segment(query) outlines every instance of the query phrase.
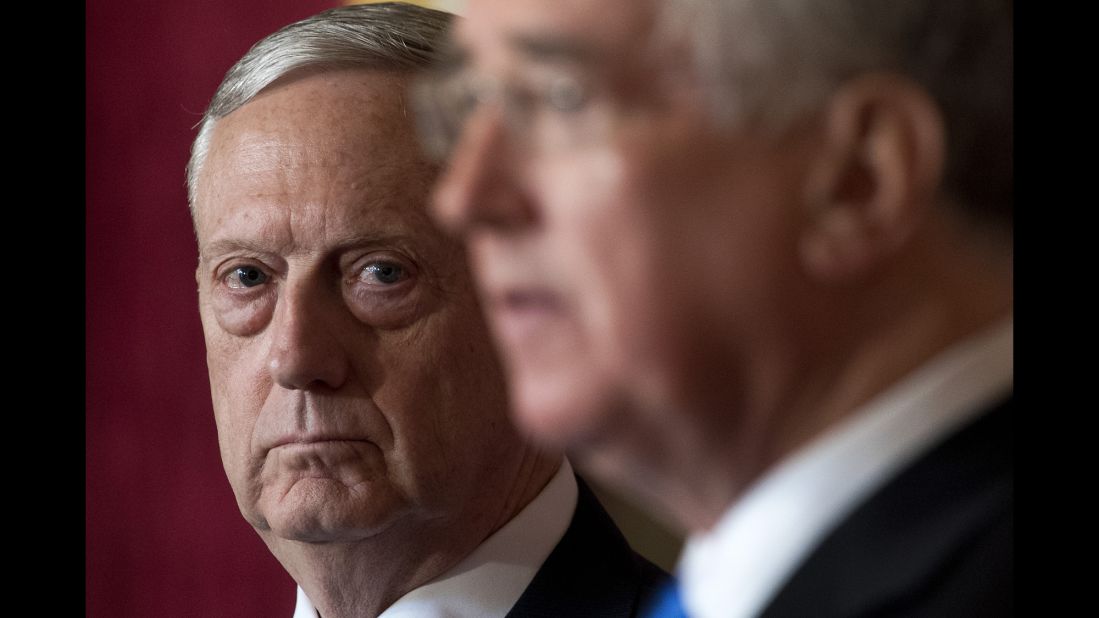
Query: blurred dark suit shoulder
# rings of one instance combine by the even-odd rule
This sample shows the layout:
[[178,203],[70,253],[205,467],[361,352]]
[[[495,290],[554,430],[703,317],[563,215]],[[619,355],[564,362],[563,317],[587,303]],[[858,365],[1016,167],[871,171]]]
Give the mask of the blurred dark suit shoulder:
[[1012,399],[1008,399],[929,450],[853,511],[810,555],[762,614],[768,618],[812,616],[816,617],[893,616],[1005,616],[1013,613],[1013,443]]
[[565,534],[549,556],[516,604],[508,614],[508,618],[533,618],[590,617],[625,618],[638,615],[639,609],[651,593],[668,577],[667,573],[631,549],[627,541],[587,485],[577,476],[578,494],[576,510]]

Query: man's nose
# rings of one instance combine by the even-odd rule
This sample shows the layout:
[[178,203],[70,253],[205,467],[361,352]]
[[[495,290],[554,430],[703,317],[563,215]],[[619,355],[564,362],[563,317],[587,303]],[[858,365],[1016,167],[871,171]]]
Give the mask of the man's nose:
[[536,220],[536,214],[532,202],[522,188],[522,179],[517,176],[519,154],[501,109],[495,105],[486,105],[475,111],[466,123],[433,195],[432,212],[440,225],[454,234],[464,234],[479,228],[487,227],[499,230],[519,228]]
[[350,360],[338,336],[340,299],[330,298],[331,292],[299,282],[286,285],[278,300],[269,333],[271,338],[268,366],[273,380],[283,388],[301,390],[322,388],[339,389],[348,377]]

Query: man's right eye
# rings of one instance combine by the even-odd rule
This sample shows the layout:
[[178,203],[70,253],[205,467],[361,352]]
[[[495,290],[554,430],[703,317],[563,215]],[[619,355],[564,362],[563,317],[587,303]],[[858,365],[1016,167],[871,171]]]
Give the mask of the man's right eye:
[[561,113],[573,113],[581,111],[589,101],[591,97],[591,89],[580,80],[571,76],[557,76],[552,79],[541,90],[540,97],[546,106],[553,111]]
[[239,266],[230,272],[226,277],[226,283],[228,287],[236,289],[245,288],[251,288],[265,283],[268,279],[268,275],[258,268],[253,266]]

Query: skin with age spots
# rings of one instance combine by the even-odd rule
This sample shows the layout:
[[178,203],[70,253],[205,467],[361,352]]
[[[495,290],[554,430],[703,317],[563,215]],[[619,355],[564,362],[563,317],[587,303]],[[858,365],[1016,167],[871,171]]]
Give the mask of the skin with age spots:
[[291,74],[216,124],[196,195],[196,227],[200,257],[196,276],[222,460],[242,513],[325,615],[370,615],[457,562],[534,497],[556,469],[558,459],[528,445],[507,423],[507,400],[499,368],[476,302],[460,245],[436,229],[424,209],[435,171],[420,155],[404,105],[407,75],[358,69]]

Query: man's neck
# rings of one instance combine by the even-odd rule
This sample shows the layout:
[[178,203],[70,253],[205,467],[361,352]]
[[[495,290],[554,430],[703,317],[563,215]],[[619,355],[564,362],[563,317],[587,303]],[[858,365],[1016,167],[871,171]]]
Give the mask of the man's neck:
[[648,496],[688,530],[703,531],[711,527],[757,478],[782,460],[949,347],[1011,314],[1012,290],[1009,257],[990,258],[990,254],[965,248],[956,237],[944,242],[945,233],[856,292],[837,290],[832,296],[805,303],[816,322],[813,334],[771,343],[767,348],[751,351],[754,367],[767,366],[767,373],[731,376],[731,382],[744,387],[732,400],[709,406],[710,410],[682,410],[684,422],[668,430],[661,469],[654,466]]
[[[756,426],[739,428],[737,448],[714,446],[713,453],[725,454],[724,468],[731,471],[725,497],[711,502],[707,510],[712,523],[732,504],[750,483],[790,454],[844,420],[870,401],[947,349],[1011,315],[1013,303],[1010,271],[991,269],[987,254],[957,249],[959,240],[946,247],[939,238],[892,267],[851,303],[836,302],[830,328],[821,328],[816,341],[801,353],[804,358],[793,363],[783,387],[773,392],[764,412],[744,416]],[[706,488],[711,496],[716,487]]]

